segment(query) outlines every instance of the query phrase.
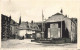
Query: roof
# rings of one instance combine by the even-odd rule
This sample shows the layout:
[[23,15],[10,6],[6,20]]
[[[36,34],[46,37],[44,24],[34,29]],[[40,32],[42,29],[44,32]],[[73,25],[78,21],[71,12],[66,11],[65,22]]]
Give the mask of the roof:
[[53,15],[46,20],[45,23],[48,22],[56,22],[63,21],[65,17],[64,15],[60,13],[57,13]]
[[18,23],[16,22],[12,19],[11,18],[10,25],[18,25]]
[[19,29],[24,30],[36,30],[40,31],[40,30],[37,24],[35,23],[30,23],[22,22],[19,27]]
[[71,18],[71,21],[76,24],[77,22],[77,18]]

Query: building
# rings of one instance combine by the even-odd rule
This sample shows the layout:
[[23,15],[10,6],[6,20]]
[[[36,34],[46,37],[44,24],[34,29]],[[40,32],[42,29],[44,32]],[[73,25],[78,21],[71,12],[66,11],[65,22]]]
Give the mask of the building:
[[11,31],[10,33],[10,23],[11,17],[7,17],[6,15],[1,14],[1,39],[5,39],[5,40],[9,38],[11,36],[7,36],[10,35]]
[[22,22],[19,26],[19,35],[21,36],[25,36],[26,35],[28,39],[28,35],[31,35],[32,37],[32,34],[38,31],[41,31],[36,23],[34,23]]
[[24,38],[33,38],[33,34],[36,32],[41,31],[40,28],[37,23],[36,23],[32,21],[30,22],[32,23],[28,22],[21,22],[21,16],[19,22],[20,24],[18,30],[19,28],[19,36],[23,37],[24,35]]
[[16,34],[12,32],[14,31],[12,30],[17,30],[12,28],[13,27],[15,26],[11,26],[16,24],[15,20],[13,24],[12,22],[14,20],[12,20],[10,15],[8,18],[8,16],[1,14],[1,38],[2,40],[6,40],[12,38],[14,36],[11,34]]
[[67,41],[70,42],[77,42],[77,19],[75,18],[69,18],[61,13],[57,13],[51,16],[44,22],[45,24],[44,28],[45,26],[44,34],[44,38],[57,39],[64,39],[67,43]]
[[13,19],[10,21],[10,25],[11,33],[12,37],[10,38],[15,38],[13,39],[18,38],[19,31],[18,30],[18,23],[16,23]]

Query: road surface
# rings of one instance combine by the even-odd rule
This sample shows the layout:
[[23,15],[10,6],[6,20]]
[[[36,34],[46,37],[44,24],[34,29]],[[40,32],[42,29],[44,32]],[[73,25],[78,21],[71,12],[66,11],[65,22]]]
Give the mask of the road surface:
[[3,48],[41,48],[39,47],[48,48],[71,48],[76,49],[77,48],[77,44],[75,43],[69,43],[57,44],[47,44],[34,42],[31,42],[31,39],[26,39],[22,40],[16,39],[11,39],[9,40],[0,42],[2,43],[1,46]]

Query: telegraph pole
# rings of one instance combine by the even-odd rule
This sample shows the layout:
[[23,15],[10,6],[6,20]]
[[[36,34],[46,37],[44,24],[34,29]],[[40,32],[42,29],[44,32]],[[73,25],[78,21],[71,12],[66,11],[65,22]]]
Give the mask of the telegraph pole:
[[[62,16],[61,18],[61,39],[62,37]],[[63,14],[63,10],[61,9],[60,13],[61,11],[61,14]]]
[[44,18],[43,11],[42,9],[42,38],[44,38],[44,27],[43,29],[44,25],[43,27],[44,22]]

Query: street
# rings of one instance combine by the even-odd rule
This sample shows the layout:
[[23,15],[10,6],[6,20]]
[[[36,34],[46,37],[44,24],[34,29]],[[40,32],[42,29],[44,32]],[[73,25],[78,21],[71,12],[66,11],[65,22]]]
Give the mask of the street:
[[73,49],[77,48],[77,44],[73,43],[75,44],[71,43],[67,43],[59,44],[47,44],[34,42],[31,42],[31,39],[26,39],[22,40],[16,39],[9,39],[11,40],[3,41],[2,42],[1,47],[4,48],[32,48],[36,47],[34,48],[41,47],[45,47],[49,48],[47,47],[52,48],[75,48]]

